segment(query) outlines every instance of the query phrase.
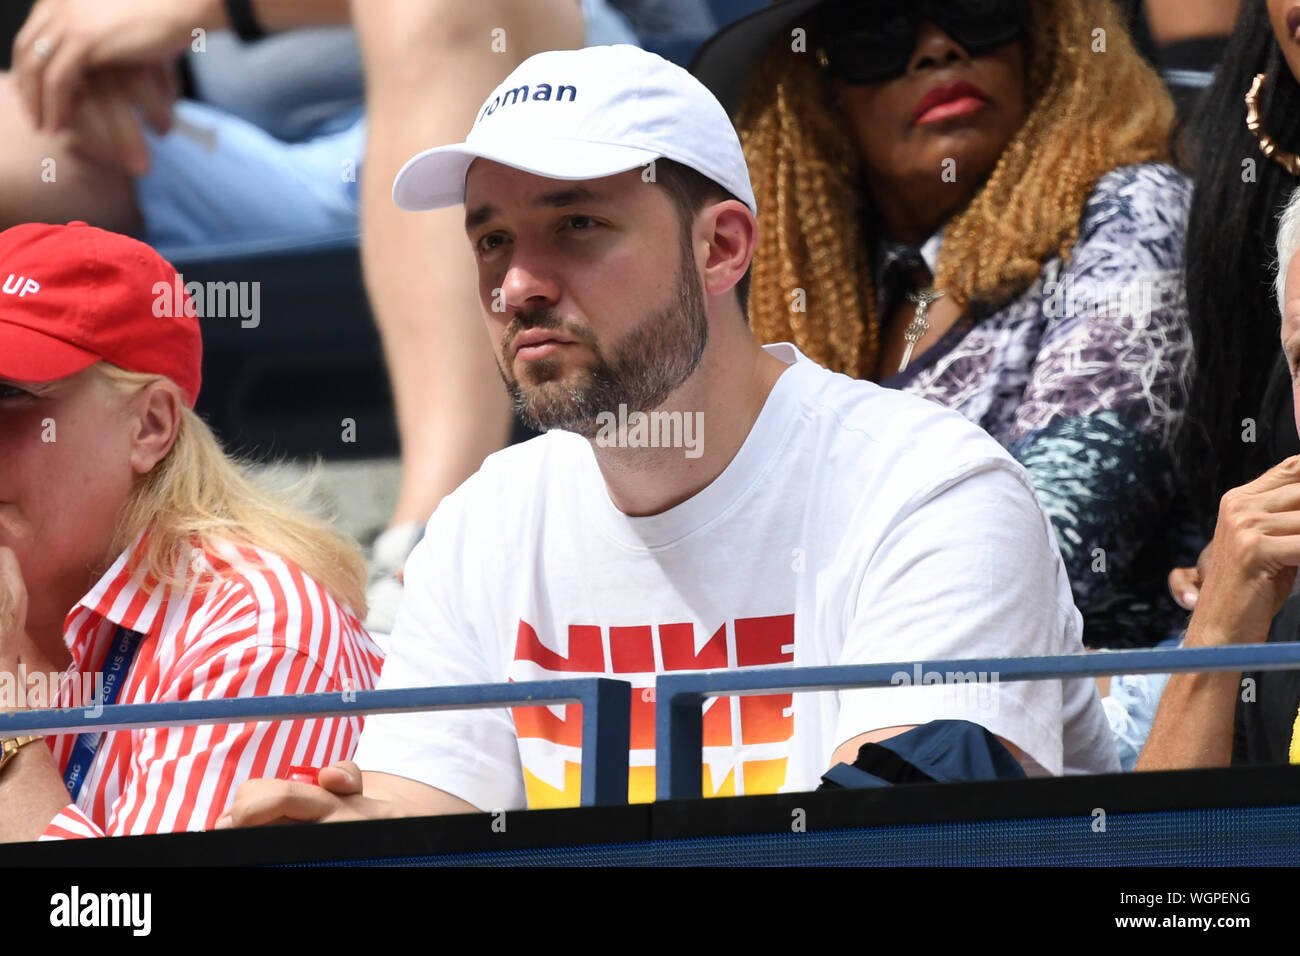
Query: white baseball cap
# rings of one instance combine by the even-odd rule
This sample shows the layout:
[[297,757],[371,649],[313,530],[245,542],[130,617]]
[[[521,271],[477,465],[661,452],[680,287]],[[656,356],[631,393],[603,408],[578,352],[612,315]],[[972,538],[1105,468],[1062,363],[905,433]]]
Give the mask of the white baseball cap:
[[660,157],[676,161],[709,178],[758,212],[740,140],[722,105],[702,83],[685,70],[655,54],[628,44],[539,53],[524,61],[485,101],[465,142],[426,150],[409,160],[398,173],[393,186],[393,200],[404,210],[436,209],[464,203],[466,172],[475,159],[482,158],[547,178],[572,181],[602,178],[646,166]]

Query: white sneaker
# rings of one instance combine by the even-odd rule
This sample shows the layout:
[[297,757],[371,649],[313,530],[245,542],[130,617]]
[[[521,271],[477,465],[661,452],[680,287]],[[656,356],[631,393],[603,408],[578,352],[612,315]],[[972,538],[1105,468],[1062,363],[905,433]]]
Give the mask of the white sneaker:
[[367,589],[368,612],[364,623],[366,628],[385,651],[383,638],[391,634],[404,589],[399,576],[409,555],[424,534],[424,523],[415,522],[387,529],[377,537],[371,548],[369,583]]

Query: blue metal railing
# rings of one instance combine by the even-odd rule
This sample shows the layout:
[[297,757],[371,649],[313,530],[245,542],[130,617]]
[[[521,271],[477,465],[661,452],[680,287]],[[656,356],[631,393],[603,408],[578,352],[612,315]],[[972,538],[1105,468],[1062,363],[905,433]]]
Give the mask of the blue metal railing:
[[[631,685],[614,678],[575,678],[542,681],[125,705],[55,709],[0,713],[0,737],[105,731],[157,727],[571,703],[582,704],[582,751],[581,804],[587,806],[627,802]],[[656,792],[658,800],[699,797],[702,792],[702,711],[705,700],[713,697],[873,688],[915,683],[916,674],[985,674],[992,683],[1128,674],[1300,669],[1300,642],[1242,646],[1122,651],[1059,656],[999,658],[788,668],[773,667],[659,674],[656,679]]]
[[706,698],[790,692],[877,688],[901,685],[900,674],[912,685],[918,665],[923,673],[990,674],[994,683],[1128,674],[1300,669],[1300,643],[1275,643],[1246,646],[1136,650],[1056,656],[999,658],[791,668],[757,668],[723,671],[661,674],[656,681],[656,799],[699,798],[702,792],[702,708]]
[[601,678],[574,679],[402,689],[376,690],[253,698],[235,698],[0,713],[0,737],[40,734],[98,732],[147,727],[164,727],[265,720],[279,720],[568,703],[582,704],[582,747],[581,804],[587,806],[627,802],[630,719],[630,685],[623,681]]

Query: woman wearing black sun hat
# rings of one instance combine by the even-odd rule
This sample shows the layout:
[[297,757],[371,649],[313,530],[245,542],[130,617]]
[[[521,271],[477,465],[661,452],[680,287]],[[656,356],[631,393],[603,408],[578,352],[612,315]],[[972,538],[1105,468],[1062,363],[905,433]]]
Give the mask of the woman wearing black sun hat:
[[719,33],[700,52],[691,68],[731,110],[744,144],[760,208],[760,244],[753,268],[750,322],[762,342],[788,340],[829,368],[938,401],[983,426],[1022,463],[1054,525],[1090,646],[1152,645],[1179,628],[1183,615],[1164,587],[1167,570],[1195,555],[1198,542],[1165,544],[1171,489],[1170,447],[1181,415],[1191,354],[1180,272],[1190,183],[1168,164],[1174,108],[1158,77],[1133,47],[1125,24],[1109,0],[878,0],[780,0]]

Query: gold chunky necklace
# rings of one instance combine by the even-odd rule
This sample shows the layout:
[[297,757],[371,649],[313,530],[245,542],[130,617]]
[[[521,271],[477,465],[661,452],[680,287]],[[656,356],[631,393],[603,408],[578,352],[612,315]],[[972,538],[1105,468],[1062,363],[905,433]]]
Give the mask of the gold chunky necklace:
[[1280,149],[1277,143],[1268,133],[1263,130],[1258,107],[1259,94],[1267,76],[1264,72],[1255,76],[1250,89],[1245,98],[1247,109],[1246,126],[1257,139],[1261,151],[1265,156],[1281,165],[1290,175],[1300,177],[1300,156]]

